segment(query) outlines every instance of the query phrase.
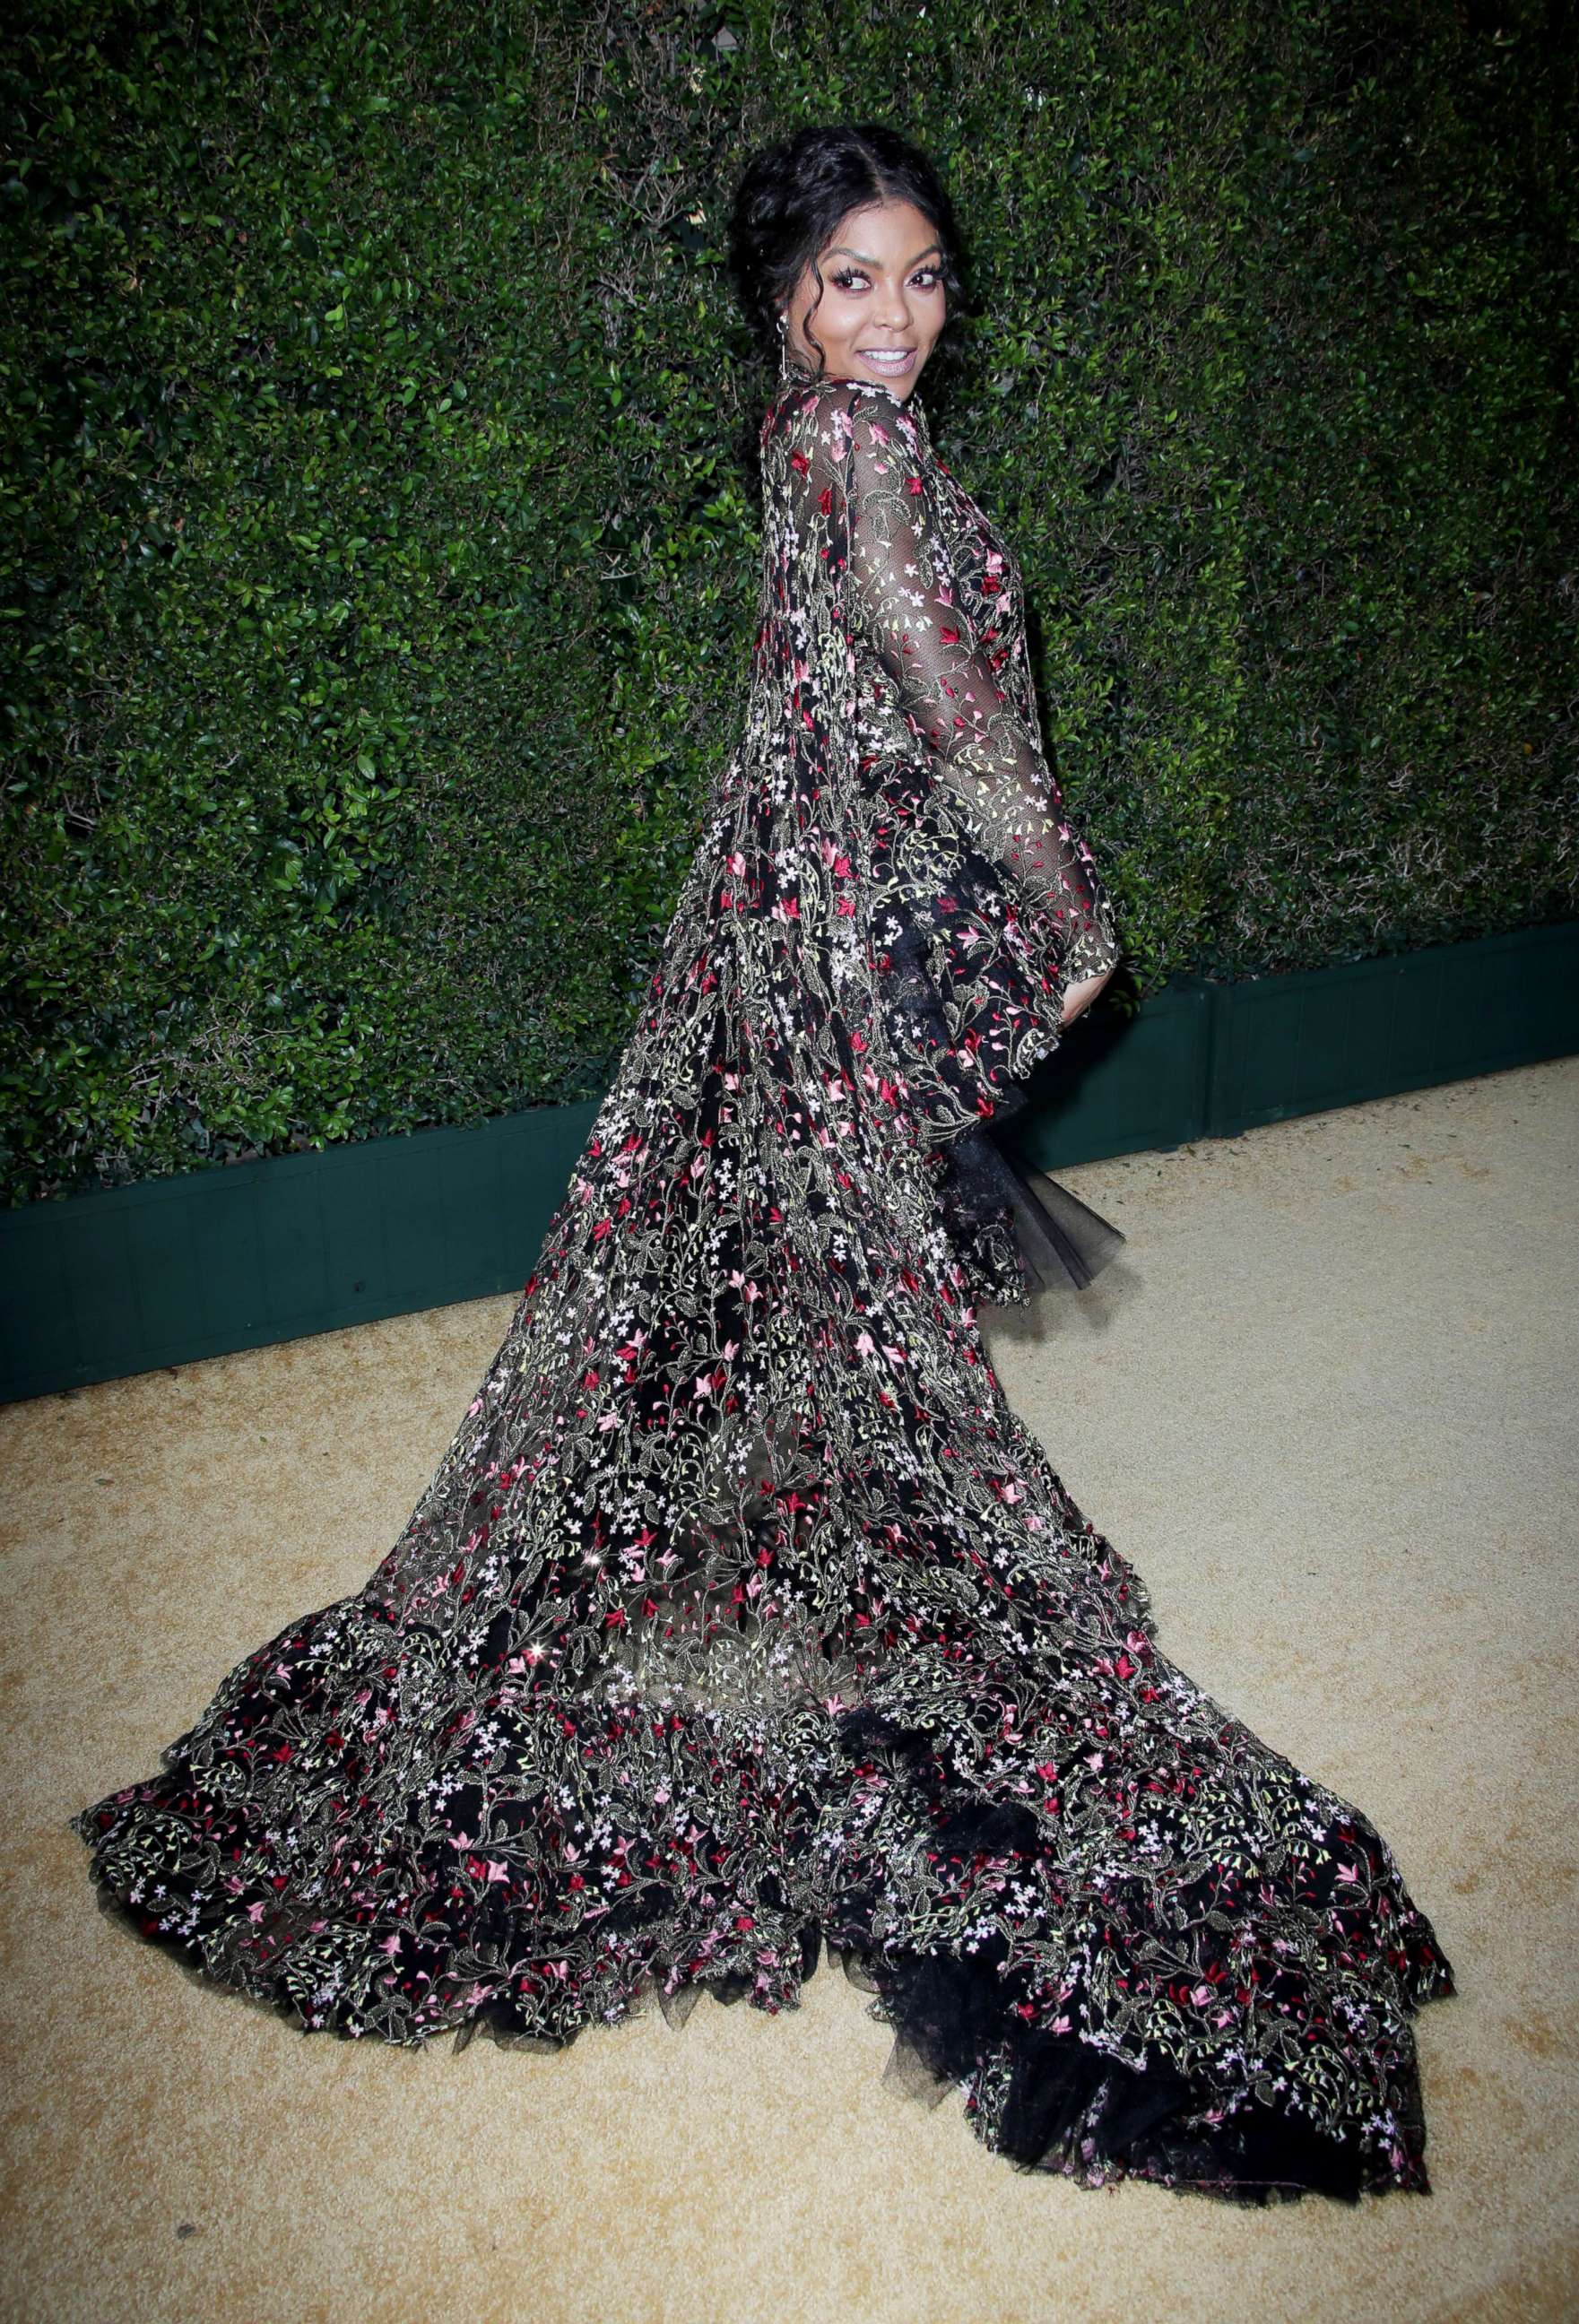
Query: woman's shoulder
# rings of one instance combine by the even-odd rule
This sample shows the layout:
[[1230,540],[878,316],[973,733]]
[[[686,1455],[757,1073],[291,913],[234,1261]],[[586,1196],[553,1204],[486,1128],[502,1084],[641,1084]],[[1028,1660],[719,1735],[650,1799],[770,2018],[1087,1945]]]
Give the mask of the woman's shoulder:
[[909,410],[907,400],[884,382],[831,376],[824,379],[791,378],[780,384],[765,415],[762,434],[821,440],[839,457],[854,439],[856,428],[868,422],[879,443],[896,436],[919,454],[925,453],[928,438],[923,417]]

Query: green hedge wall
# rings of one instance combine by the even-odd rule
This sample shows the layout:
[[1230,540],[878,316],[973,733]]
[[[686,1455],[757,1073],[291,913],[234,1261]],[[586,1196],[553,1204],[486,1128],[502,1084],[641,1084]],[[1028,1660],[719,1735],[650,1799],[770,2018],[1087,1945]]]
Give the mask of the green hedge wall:
[[735,317],[721,252],[730,192],[748,152],[805,120],[891,119],[939,159],[970,239],[976,314],[924,383],[939,451],[1010,528],[1027,567],[1048,743],[1120,903],[1134,995],[1186,969],[1228,976],[1316,964],[1570,916],[1579,903],[1574,758],[1573,33],[1537,5],[1151,0],[868,6],[841,17],[759,5],[538,7],[439,0],[191,8],[45,0],[7,49],[2,503],[6,951],[0,1172],[10,1202],[599,1093],[630,1028],[718,764],[742,715],[760,549],[747,443],[767,388]]

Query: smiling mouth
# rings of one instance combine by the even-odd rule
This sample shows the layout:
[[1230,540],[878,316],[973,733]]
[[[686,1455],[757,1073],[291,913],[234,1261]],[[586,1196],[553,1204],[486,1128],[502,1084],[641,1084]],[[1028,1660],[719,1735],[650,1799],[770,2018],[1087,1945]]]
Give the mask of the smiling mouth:
[[863,358],[885,368],[899,369],[905,367],[913,357],[916,351],[912,348],[858,349]]

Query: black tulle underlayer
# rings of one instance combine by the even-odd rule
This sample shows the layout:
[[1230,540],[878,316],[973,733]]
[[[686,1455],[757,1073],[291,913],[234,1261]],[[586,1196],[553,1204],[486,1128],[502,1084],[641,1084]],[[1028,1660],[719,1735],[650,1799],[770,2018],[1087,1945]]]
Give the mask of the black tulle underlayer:
[[946,1149],[948,1174],[941,1182],[942,1201],[969,1230],[980,1232],[1006,1219],[1011,1228],[1027,1292],[1065,1287],[1085,1289],[1125,1244],[1123,1232],[1048,1173],[1032,1176],[999,1140],[1007,1123],[1027,1102],[1027,1090],[1016,1083],[1002,1093],[993,1122],[963,1132]]

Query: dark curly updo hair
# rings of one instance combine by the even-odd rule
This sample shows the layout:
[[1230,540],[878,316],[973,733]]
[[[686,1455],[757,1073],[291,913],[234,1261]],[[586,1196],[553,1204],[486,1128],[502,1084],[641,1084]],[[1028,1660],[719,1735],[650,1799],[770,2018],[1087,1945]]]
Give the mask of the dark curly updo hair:
[[[946,290],[946,332],[965,306],[963,254],[950,200],[930,160],[900,134],[879,124],[810,125],[753,155],[739,181],[731,218],[728,263],[752,334],[775,376],[780,366],[778,318],[810,263],[821,298],[822,281],[816,258],[850,211],[883,199],[909,200],[927,217],[940,243],[938,271]],[[803,325],[808,341],[817,353],[820,377],[826,360],[813,330],[815,302]]]

